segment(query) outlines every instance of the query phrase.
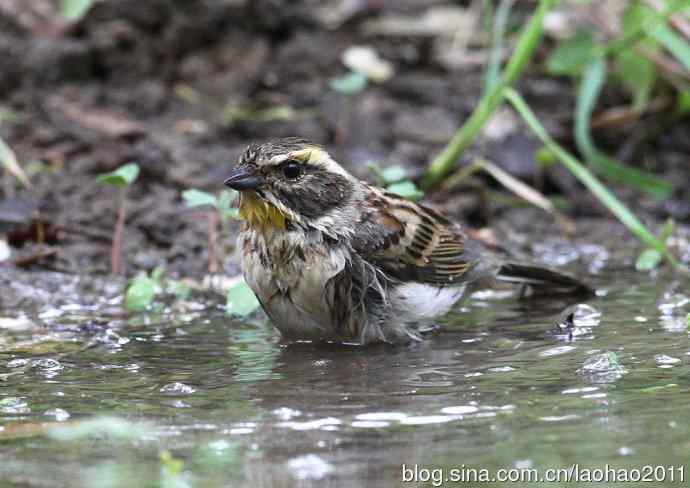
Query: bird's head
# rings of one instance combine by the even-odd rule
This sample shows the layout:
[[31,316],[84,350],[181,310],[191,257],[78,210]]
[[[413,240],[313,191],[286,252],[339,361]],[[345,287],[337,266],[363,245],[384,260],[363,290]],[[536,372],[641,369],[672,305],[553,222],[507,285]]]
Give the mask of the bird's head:
[[253,143],[245,151],[225,182],[226,186],[241,192],[240,214],[251,226],[283,230],[291,224],[328,230],[346,215],[346,208],[352,200],[358,181],[337,163],[319,146],[299,138],[287,138],[258,145]]

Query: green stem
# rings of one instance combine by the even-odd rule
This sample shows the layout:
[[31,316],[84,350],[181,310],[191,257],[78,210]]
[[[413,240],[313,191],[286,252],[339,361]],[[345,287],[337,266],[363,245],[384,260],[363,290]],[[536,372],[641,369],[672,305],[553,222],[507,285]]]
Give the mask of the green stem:
[[120,274],[122,270],[121,263],[121,252],[126,212],[126,197],[127,187],[120,188],[119,197],[118,213],[114,231],[111,252],[111,272],[116,275]]
[[504,89],[513,85],[522,73],[529,62],[541,38],[543,30],[543,20],[546,14],[554,4],[555,0],[540,0],[539,5],[528,24],[521,34],[513,54],[507,65],[501,78],[480,100],[474,111],[444,149],[432,161],[421,183],[422,188],[427,190],[439,184],[442,179],[451,171],[462,154],[475,139],[492,114],[502,103]]
[[540,123],[535,115],[520,95],[513,89],[507,88],[504,93],[505,98],[509,101],[534,133],[542,142],[567,168],[577,178],[635,235],[646,244],[660,252],[674,268],[681,269],[681,265],[670,252],[664,242],[660,240],[619,200],[580,162],[550,137],[547,131]]
[[501,1],[496,11],[493,23],[492,36],[492,45],[487,65],[485,76],[483,94],[488,93],[495,85],[498,81],[500,76],[501,56],[503,51],[505,34],[510,12],[515,0],[501,0]]

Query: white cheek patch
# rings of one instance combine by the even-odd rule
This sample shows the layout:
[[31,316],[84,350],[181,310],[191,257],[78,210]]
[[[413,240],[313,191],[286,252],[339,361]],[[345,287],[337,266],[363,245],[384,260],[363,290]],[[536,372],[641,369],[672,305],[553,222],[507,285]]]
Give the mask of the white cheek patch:
[[400,314],[400,319],[404,321],[413,320],[430,319],[447,313],[463,296],[465,289],[465,285],[441,287],[434,286],[421,283],[408,283],[399,286],[394,289],[391,298],[391,304],[394,312]]

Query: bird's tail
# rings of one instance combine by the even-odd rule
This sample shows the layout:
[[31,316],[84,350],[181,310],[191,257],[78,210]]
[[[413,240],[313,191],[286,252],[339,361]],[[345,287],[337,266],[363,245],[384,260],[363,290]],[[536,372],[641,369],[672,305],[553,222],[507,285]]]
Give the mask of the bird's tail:
[[525,285],[527,285],[531,287],[541,294],[561,294],[565,293],[572,294],[581,294],[594,295],[593,291],[589,286],[570,276],[542,267],[512,263],[505,263],[501,265],[496,278],[501,281]]

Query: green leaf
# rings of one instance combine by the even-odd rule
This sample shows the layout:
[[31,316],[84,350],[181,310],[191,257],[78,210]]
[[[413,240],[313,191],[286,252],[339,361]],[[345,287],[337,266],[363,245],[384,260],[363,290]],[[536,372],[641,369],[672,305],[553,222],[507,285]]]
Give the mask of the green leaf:
[[345,95],[351,96],[362,92],[367,86],[367,77],[360,72],[352,71],[338,78],[332,79],[329,84],[331,89]]
[[660,263],[662,259],[662,255],[658,250],[654,249],[646,249],[637,258],[635,266],[638,271],[649,271],[656,268]]
[[618,355],[614,352],[609,350],[606,354],[611,368],[614,369],[620,368],[620,363]]
[[381,171],[381,176],[385,184],[388,185],[400,182],[408,177],[408,172],[404,167],[397,165],[387,167]]
[[378,184],[382,186],[385,186],[385,182],[383,176],[383,171],[379,165],[375,162],[371,162],[367,164],[367,166],[368,170],[374,174],[376,178]]
[[634,98],[633,103],[634,109],[640,112],[646,108],[653,88],[656,81],[656,68],[652,62],[631,49],[624,49],[617,54],[615,63],[616,69],[616,73],[625,87],[632,92]]
[[223,190],[220,194],[218,200],[218,208],[221,215],[221,219],[225,222],[231,219],[237,219],[239,216],[239,210],[233,206],[234,203],[238,196],[238,192],[233,190]]
[[61,0],[60,5],[60,14],[70,20],[75,21],[81,19],[85,15],[95,2],[95,0]]
[[[502,57],[504,49],[506,29],[510,17],[510,13],[513,6],[514,1],[501,1],[496,10],[492,25],[488,26],[491,33],[491,46],[484,76],[484,81],[483,94],[489,93],[499,82]],[[491,2],[485,2],[484,7],[488,7],[487,12],[491,10]]]
[[616,181],[646,192],[655,197],[661,199],[670,195],[672,187],[669,183],[644,171],[622,165],[599,150],[591,139],[590,126],[591,117],[598,98],[606,80],[606,65],[604,57],[598,57],[587,66],[581,81],[578,93],[575,118],[575,140],[578,148],[588,162],[604,175]]
[[175,296],[179,300],[187,300],[191,293],[191,288],[187,284],[182,281],[174,280],[168,280],[167,285],[167,291]]
[[673,218],[667,219],[662,228],[659,239],[664,242],[666,242],[673,232],[675,227],[675,222]]
[[411,200],[417,200],[421,198],[424,194],[417,187],[412,181],[407,180],[387,186],[387,190],[398,195],[402,196]]
[[548,147],[544,146],[537,151],[535,155],[535,159],[537,163],[540,167],[544,168],[555,165],[558,161],[556,156]]
[[592,32],[587,29],[581,29],[571,38],[563,42],[553,50],[547,61],[546,66],[548,73],[555,75],[576,75],[581,73],[602,51],[601,47],[596,41]]
[[678,93],[676,104],[676,110],[679,115],[684,115],[690,112],[690,90],[683,90]]
[[219,206],[218,205],[218,201],[215,195],[201,190],[195,189],[189,189],[182,192],[182,197],[184,201],[186,206],[190,208],[207,205],[215,207]]
[[260,304],[250,287],[243,280],[233,286],[228,290],[226,310],[228,314],[243,316],[248,315],[258,308]]
[[182,472],[184,467],[184,463],[181,459],[177,459],[173,457],[171,453],[167,450],[162,450],[159,455],[161,466],[165,473],[169,476],[179,476]]
[[157,284],[155,280],[145,275],[141,275],[133,279],[127,289],[125,297],[125,307],[131,311],[143,311],[152,303],[156,293]]
[[659,22],[651,25],[647,25],[645,29],[648,34],[658,42],[666,49],[688,70],[690,70],[690,44],[682,37],[670,28],[664,23]]
[[97,181],[106,184],[118,187],[125,187],[133,183],[137,178],[140,172],[140,166],[136,163],[128,163],[115,170],[115,171],[98,176]]
[[162,281],[163,276],[165,272],[165,267],[163,266],[158,266],[152,271],[151,275],[151,279],[155,281],[156,283],[160,285]]

